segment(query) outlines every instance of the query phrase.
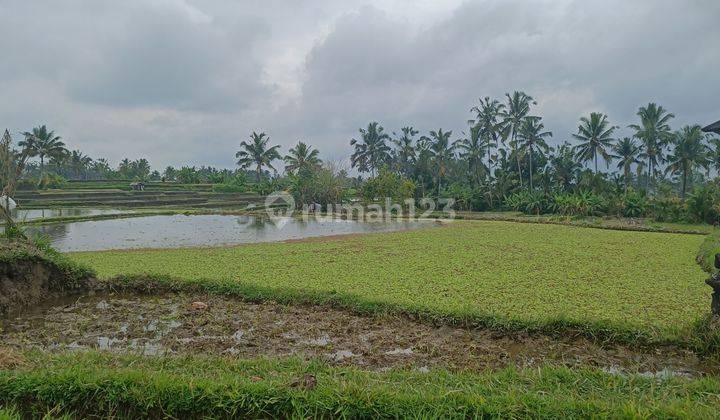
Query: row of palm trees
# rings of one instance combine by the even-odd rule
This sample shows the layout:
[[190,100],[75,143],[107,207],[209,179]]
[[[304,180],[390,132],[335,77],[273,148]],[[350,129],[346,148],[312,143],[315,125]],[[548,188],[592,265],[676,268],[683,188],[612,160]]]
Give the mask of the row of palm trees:
[[[478,105],[471,108],[474,118],[469,121],[469,134],[458,140],[451,140],[452,132],[440,129],[414,140],[418,132],[412,127],[404,127],[391,138],[376,121],[361,129],[359,139],[353,138],[350,143],[354,148],[350,163],[361,172],[369,172],[373,177],[380,168],[387,165],[392,166],[408,177],[417,176],[417,167],[430,165],[433,171],[436,191],[440,191],[448,162],[458,157],[466,162],[470,183],[476,185],[483,180],[492,182],[498,163],[506,166],[511,162],[521,189],[527,178],[529,190],[534,188],[535,160],[547,161],[552,149],[547,142],[554,134],[546,129],[540,116],[531,115],[532,107],[536,102],[530,95],[518,91],[505,95],[505,103],[487,97],[481,98]],[[608,168],[616,159],[627,187],[632,177],[632,166],[637,166],[637,173],[646,175],[645,188],[649,190],[661,166],[665,164],[665,172],[681,177],[683,197],[687,187],[687,181],[698,167],[707,170],[713,161],[716,169],[720,169],[720,140],[710,141],[698,126],[687,126],[673,133],[668,122],[675,116],[657,104],[650,103],[638,110],[639,124],[631,124],[632,136],[616,139],[615,134],[619,127],[611,125],[607,115],[597,112],[581,118],[576,133],[571,135],[576,144],[569,146],[573,157],[582,165],[592,164],[595,175],[599,173],[599,159],[603,160]],[[560,153],[566,155],[569,150],[565,149]],[[715,149],[710,149],[709,144],[715,144]]]
[[291,148],[286,156],[281,157],[279,150],[279,145],[269,146],[270,138],[264,133],[253,132],[250,137],[250,141],[243,141],[240,145],[241,149],[236,153],[237,163],[243,169],[254,168],[256,175],[256,181],[260,183],[263,173],[263,168],[267,167],[274,171],[276,170],[272,163],[275,160],[283,160],[285,163],[285,171],[289,173],[294,174],[306,169],[309,170],[320,167],[322,162],[319,156],[319,151],[309,146],[305,143],[301,141]]

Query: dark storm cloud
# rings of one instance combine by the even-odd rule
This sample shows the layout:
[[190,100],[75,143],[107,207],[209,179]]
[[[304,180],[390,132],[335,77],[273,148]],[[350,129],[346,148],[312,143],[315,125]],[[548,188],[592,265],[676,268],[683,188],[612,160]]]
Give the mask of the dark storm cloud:
[[540,104],[536,112],[546,116],[546,123],[556,134],[557,139],[568,138],[580,116],[594,110],[608,112],[615,123],[625,125],[631,121],[637,108],[650,101],[658,101],[675,112],[682,123],[699,122],[720,117],[720,49],[715,45],[720,36],[717,18],[720,14],[720,3],[711,1],[678,3],[669,1],[541,2],[491,0],[465,3],[448,19],[414,33],[412,29],[374,9],[366,8],[340,19],[331,34],[310,53],[307,64],[308,80],[303,91],[303,105],[316,110],[315,127],[325,120],[353,121],[349,125],[358,125],[369,119],[378,119],[395,129],[404,123],[416,124],[425,129],[441,126],[458,130],[469,116],[467,110],[479,96],[500,96],[518,88],[534,95]]
[[485,0],[469,1],[319,1],[131,0],[119,2],[93,0],[41,1],[0,0],[0,92],[0,122],[17,131],[42,122],[56,128],[72,146],[116,161],[128,154],[148,155],[154,165],[195,163],[229,166],[238,143],[253,130],[265,130],[285,148],[301,138],[319,147],[326,157],[339,158],[350,153],[348,142],[367,121],[380,120],[390,131],[411,123],[424,130],[441,128],[463,131],[471,107],[479,96],[500,96],[517,88],[535,96],[539,103],[536,109],[559,140],[570,138],[580,116],[594,110],[608,113],[613,123],[624,126],[633,121],[636,108],[650,101],[659,102],[678,116],[675,125],[720,119],[720,50],[716,45],[720,35],[720,3],[714,0],[576,1]]

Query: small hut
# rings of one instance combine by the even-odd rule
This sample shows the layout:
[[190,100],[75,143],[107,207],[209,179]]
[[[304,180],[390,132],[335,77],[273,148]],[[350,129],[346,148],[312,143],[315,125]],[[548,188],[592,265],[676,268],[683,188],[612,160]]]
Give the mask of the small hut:
[[716,122],[711,124],[701,129],[705,132],[720,134],[720,120]]

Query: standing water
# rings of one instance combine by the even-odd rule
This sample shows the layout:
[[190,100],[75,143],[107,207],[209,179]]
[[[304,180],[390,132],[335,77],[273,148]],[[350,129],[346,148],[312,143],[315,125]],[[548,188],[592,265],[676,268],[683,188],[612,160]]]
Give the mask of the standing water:
[[62,252],[118,249],[157,248],[169,248],[203,246],[210,246],[279,241],[312,237],[359,233],[396,231],[431,226],[437,222],[425,221],[395,220],[371,222],[325,218],[313,218],[306,220],[291,218],[284,218],[274,221],[263,217],[228,215],[163,215],[142,217],[63,223],[29,227],[26,232],[32,235],[40,234],[49,237],[53,246]]

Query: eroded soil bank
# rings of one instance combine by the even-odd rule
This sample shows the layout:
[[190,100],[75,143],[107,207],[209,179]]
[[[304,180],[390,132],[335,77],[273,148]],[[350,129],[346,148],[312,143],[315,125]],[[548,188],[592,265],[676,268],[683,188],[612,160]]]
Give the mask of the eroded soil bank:
[[22,313],[16,313],[1,321],[0,342],[4,346],[17,349],[71,350],[98,349],[103,351],[140,353],[148,356],[172,354],[198,354],[245,358],[263,356],[299,356],[305,358],[319,358],[336,365],[356,365],[365,369],[378,370],[401,367],[425,370],[435,367],[476,370],[497,369],[511,364],[526,367],[548,364],[576,367],[590,366],[617,373],[637,373],[656,376],[698,376],[718,372],[718,366],[705,364],[689,351],[671,347],[641,351],[618,345],[601,346],[585,339],[562,339],[522,334],[509,336],[489,331],[425,325],[401,317],[387,316],[362,316],[323,307],[288,306],[271,303],[254,304],[215,295],[166,294],[159,296],[141,296],[122,294],[100,294],[91,296],[56,299]]

